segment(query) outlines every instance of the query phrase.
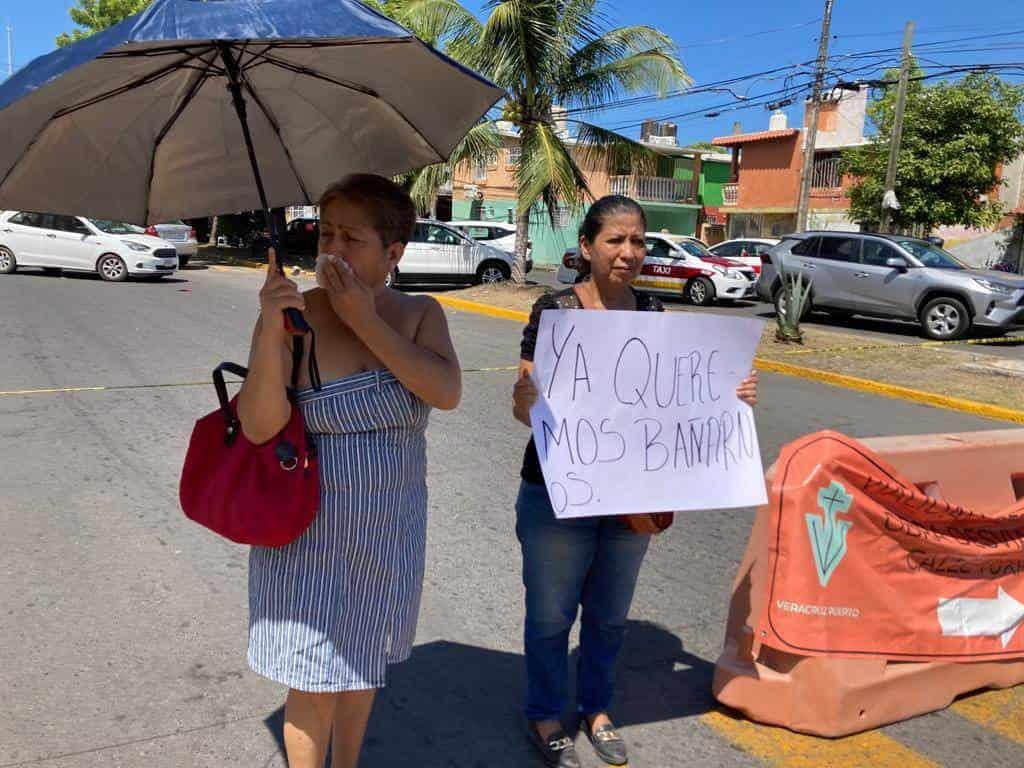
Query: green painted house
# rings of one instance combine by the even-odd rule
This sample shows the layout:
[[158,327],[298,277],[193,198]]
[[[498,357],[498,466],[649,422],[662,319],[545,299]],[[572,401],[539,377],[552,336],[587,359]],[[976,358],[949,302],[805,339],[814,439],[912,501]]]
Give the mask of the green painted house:
[[[730,181],[731,157],[718,152],[644,142],[659,155],[654,176],[621,175],[609,177],[594,171],[589,183],[595,195],[622,194],[637,200],[646,211],[649,231],[667,231],[674,234],[697,236],[710,244],[725,239],[724,227],[718,224],[718,207],[723,204],[722,186]],[[516,203],[514,199],[514,171],[518,137],[504,133],[507,146],[489,168],[473,169],[471,178],[458,179],[452,200],[451,215],[453,220],[482,220],[514,222]],[[566,250],[576,245],[583,211],[575,212],[565,208],[556,211],[554,227],[545,207],[537,205],[531,217],[530,237],[533,245],[533,261],[538,264],[558,264]]]

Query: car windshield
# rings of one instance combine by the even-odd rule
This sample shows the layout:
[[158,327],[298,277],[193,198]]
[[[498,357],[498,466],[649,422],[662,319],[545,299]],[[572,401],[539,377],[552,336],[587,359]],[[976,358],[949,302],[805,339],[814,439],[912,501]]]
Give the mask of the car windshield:
[[107,220],[95,219],[90,219],[91,223],[104,233],[116,235],[144,234],[146,229],[127,223]]
[[715,258],[714,254],[713,254],[701,245],[692,241],[682,241],[677,243],[678,247],[686,252],[699,258]]
[[963,270],[968,268],[953,255],[933,244],[916,240],[906,240],[897,242],[901,247],[910,253],[922,263],[925,267],[938,269]]

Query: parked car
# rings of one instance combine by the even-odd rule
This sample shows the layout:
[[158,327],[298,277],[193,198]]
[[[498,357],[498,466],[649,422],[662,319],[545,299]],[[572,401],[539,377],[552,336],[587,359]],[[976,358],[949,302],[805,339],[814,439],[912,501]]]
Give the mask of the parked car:
[[67,215],[32,212],[5,211],[0,214],[0,273],[10,274],[20,267],[40,267],[47,271],[73,271],[96,272],[105,280],[119,282],[131,276],[161,277],[173,273],[178,267],[178,256],[173,243],[146,234],[143,228],[125,223]]
[[183,268],[188,264],[189,260],[197,254],[198,246],[195,229],[181,221],[176,221],[149,226],[145,230],[145,234],[168,241],[174,245],[178,256],[179,268]]
[[[401,261],[389,280],[389,284],[424,282],[466,282],[490,284],[507,280],[511,275],[514,259],[512,254],[491,245],[477,242],[454,227],[442,222],[424,219],[417,222],[412,239],[407,246]],[[532,260],[527,259],[526,272],[532,271]]]
[[[702,306],[710,305],[716,300],[730,300],[747,298],[753,295],[756,275],[752,269],[741,264],[711,255],[697,238],[660,233],[646,233],[647,254],[641,272],[632,285],[639,290],[682,297],[691,303]],[[558,281],[568,284],[576,283],[578,275],[577,268],[578,248],[570,248],[565,253],[558,271]]]
[[925,335],[935,340],[953,340],[965,337],[972,328],[1010,329],[1024,326],[1024,277],[991,270],[973,269],[928,240],[904,236],[863,233],[807,232],[788,236],[770,251],[757,284],[759,296],[780,306],[781,282],[778,272],[780,263],[786,272],[802,274],[810,283],[810,308],[840,316],[861,315],[918,321]]
[[[304,217],[291,219],[285,226],[280,235],[282,249],[286,255],[306,255],[316,257],[319,237],[319,220],[314,217]],[[249,247],[253,258],[263,258],[270,244],[270,231],[265,227],[260,225],[251,229],[237,241],[239,247]]]
[[766,253],[773,247],[779,243],[779,239],[759,238],[744,238],[727,240],[710,247],[709,251],[713,254],[720,257],[738,261],[752,268],[759,274],[762,268],[762,254]]
[[[511,253],[515,252],[516,229],[515,225],[501,222],[470,220],[468,221],[455,221],[449,222],[450,226],[454,227],[472,239]],[[527,241],[527,257],[530,258],[532,251],[532,242]]]

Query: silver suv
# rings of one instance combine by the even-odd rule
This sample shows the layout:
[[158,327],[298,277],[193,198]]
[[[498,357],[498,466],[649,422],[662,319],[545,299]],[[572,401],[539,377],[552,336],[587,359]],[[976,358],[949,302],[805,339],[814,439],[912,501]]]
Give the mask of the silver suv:
[[811,303],[807,306],[839,316],[859,315],[917,320],[927,336],[938,341],[963,338],[974,326],[1006,330],[1024,326],[1024,276],[971,268],[930,241],[910,237],[862,233],[812,232],[789,235],[763,257],[763,268],[756,287],[760,297],[779,306],[781,287],[778,265],[790,274],[801,273],[810,283]]

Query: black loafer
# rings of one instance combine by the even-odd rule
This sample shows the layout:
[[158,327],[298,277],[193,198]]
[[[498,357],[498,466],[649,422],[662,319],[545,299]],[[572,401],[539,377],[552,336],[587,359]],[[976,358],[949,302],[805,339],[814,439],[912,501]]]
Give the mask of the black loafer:
[[534,723],[530,722],[527,727],[531,740],[540,753],[546,765],[552,768],[581,768],[573,740],[561,728],[546,739],[542,738],[536,728]]
[[627,747],[623,739],[617,733],[613,724],[607,724],[599,727],[596,731],[592,731],[588,721],[584,717],[583,726],[598,756],[607,764],[615,766],[622,766],[627,765],[628,761]]

